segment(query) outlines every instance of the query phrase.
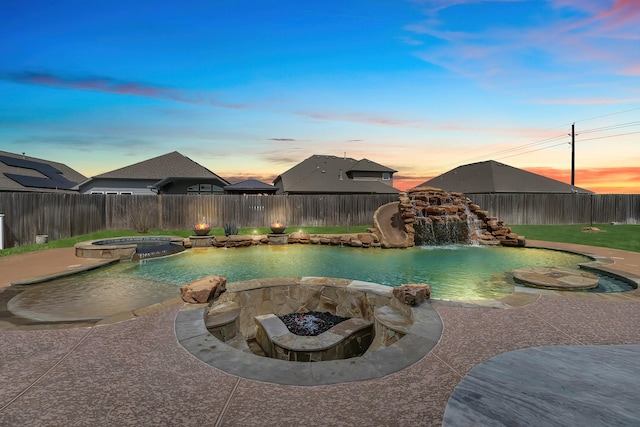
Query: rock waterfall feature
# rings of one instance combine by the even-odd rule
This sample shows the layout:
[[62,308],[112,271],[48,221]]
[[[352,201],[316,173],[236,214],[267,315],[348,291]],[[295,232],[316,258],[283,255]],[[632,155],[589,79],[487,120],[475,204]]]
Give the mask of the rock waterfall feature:
[[525,238],[514,233],[504,223],[483,210],[462,194],[431,187],[417,187],[398,194],[400,201],[381,206],[374,214],[374,227],[383,247],[390,248],[403,248],[419,245],[473,244],[525,247]]

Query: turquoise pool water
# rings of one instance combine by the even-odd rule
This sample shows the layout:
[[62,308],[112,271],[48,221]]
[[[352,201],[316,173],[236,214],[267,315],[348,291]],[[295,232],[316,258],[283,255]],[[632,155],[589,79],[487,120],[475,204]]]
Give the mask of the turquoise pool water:
[[237,249],[193,250],[181,255],[162,259],[154,259],[139,263],[120,266],[125,276],[181,285],[211,274],[225,276],[229,282],[246,280],[261,277],[298,276],[317,276],[334,277],[366,281],[392,286],[409,283],[427,283],[432,286],[432,297],[458,299],[481,298],[494,298],[512,292],[514,284],[508,277],[509,270],[526,266],[556,266],[577,267],[579,263],[591,260],[584,256],[549,250],[479,246],[460,246],[418,247],[405,250],[383,250],[307,245],[282,245],[253,247]]
[[39,320],[84,319],[101,318],[118,312],[146,306],[180,294],[177,287],[209,275],[221,275],[231,282],[263,277],[306,276],[325,276],[373,282],[391,286],[409,283],[429,283],[432,289],[432,297],[446,299],[468,299],[497,298],[510,294],[515,286],[509,274],[512,269],[528,266],[560,266],[577,268],[579,263],[588,262],[588,257],[556,251],[538,249],[472,246],[418,247],[402,250],[362,249],[313,245],[263,246],[232,249],[192,249],[176,255],[136,262],[122,262],[113,266],[39,285],[33,285],[11,300],[7,306],[15,314]]

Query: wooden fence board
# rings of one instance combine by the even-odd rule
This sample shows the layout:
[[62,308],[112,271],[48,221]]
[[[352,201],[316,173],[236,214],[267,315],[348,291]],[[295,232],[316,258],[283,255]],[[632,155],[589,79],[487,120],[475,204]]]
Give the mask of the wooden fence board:
[[[109,229],[132,230],[144,225],[150,229],[188,229],[203,219],[216,229],[227,223],[235,223],[239,228],[266,227],[276,221],[281,221],[290,226],[355,226],[372,224],[373,212],[381,205],[397,200],[397,195],[309,195],[265,196],[221,195],[211,196],[159,195],[141,196],[61,194],[47,193],[0,193],[0,213],[4,213],[4,248],[33,243],[37,234],[48,234],[52,240]],[[556,224],[588,224],[611,223],[640,224],[640,194],[512,194],[474,194],[469,197],[489,213],[512,225],[529,224],[551,225]]]

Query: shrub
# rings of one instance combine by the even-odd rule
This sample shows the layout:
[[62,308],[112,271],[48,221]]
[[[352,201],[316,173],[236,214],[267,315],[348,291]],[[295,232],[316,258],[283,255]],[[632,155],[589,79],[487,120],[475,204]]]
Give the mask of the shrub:
[[238,234],[238,228],[236,224],[234,223],[227,223],[226,225],[225,223],[223,229],[224,227],[225,236],[236,235]]

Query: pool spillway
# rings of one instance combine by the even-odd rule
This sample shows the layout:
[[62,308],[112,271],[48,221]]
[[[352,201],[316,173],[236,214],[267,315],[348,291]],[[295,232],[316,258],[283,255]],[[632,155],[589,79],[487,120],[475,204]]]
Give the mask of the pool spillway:
[[76,256],[87,258],[106,258],[111,259],[118,258],[122,260],[137,260],[162,257],[175,254],[185,250],[183,238],[176,236],[132,236],[126,237],[94,240],[80,243],[75,245]]

